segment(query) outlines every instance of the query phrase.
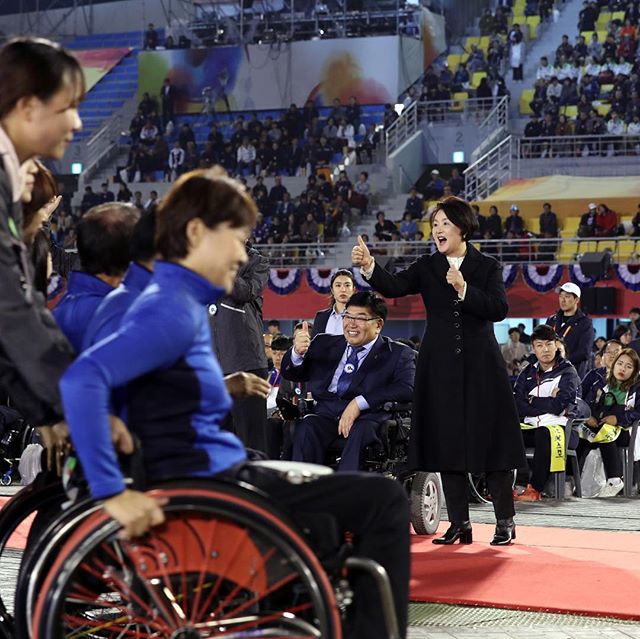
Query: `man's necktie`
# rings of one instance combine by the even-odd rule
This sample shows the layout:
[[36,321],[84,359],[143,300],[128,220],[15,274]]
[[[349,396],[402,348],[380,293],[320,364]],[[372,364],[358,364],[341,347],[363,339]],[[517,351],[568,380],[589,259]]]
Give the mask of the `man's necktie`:
[[349,387],[353,378],[354,374],[357,370],[358,366],[358,355],[363,349],[363,347],[351,347],[349,356],[348,356],[343,370],[337,382],[337,394],[341,397],[345,394]]

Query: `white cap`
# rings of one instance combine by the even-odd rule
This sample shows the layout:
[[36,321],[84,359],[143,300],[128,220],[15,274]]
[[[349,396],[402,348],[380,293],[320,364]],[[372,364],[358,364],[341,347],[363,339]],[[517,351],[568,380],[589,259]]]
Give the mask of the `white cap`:
[[431,171],[431,174],[439,175],[439,171],[436,169],[435,169]]
[[513,211],[519,211],[519,208],[515,203],[511,205],[510,210]]
[[563,291],[574,295],[578,298],[582,297],[581,296],[581,290],[579,286],[571,282],[567,282],[560,287],[559,291]]
[[589,211],[597,208],[597,206],[594,202],[588,204]]

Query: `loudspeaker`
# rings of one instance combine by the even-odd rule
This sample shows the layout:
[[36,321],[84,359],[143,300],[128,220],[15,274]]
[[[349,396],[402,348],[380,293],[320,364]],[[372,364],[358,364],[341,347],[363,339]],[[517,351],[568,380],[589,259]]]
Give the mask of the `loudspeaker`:
[[581,302],[581,306],[584,311],[590,314],[601,315],[612,315],[616,314],[616,301],[617,289],[611,287],[585,288],[582,289]]
[[606,251],[604,252],[588,252],[584,254],[580,260],[580,265],[583,273],[587,276],[599,279],[605,278],[608,272],[611,260],[611,253]]

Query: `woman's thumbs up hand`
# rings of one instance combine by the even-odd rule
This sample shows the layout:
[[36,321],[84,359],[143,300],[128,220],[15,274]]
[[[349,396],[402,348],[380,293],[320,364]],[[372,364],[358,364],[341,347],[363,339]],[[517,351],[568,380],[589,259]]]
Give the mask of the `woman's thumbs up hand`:
[[357,267],[361,267],[366,271],[371,267],[373,259],[369,250],[362,237],[359,234],[358,239],[358,244],[352,248],[352,264]]

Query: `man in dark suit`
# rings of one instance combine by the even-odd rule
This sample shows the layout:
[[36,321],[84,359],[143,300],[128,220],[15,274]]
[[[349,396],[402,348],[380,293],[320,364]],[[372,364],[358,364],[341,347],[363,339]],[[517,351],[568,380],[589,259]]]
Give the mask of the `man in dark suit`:
[[161,95],[162,117],[163,125],[166,130],[169,121],[173,121],[175,117],[175,90],[170,81],[169,78],[166,78],[161,89]]
[[415,373],[415,360],[413,351],[407,347],[380,335],[387,313],[386,302],[369,292],[360,292],[353,295],[347,303],[343,318],[344,336],[317,335],[312,341],[306,326],[295,335],[293,347],[284,356],[282,364],[282,376],[292,381],[304,382],[316,401],[315,414],[306,416],[298,425],[294,434],[293,460],[322,463],[329,445],[340,437],[347,439],[338,469],[344,471],[354,471],[360,469],[364,447],[377,441],[377,425],[389,417],[383,404],[394,401],[405,402],[412,398]]
[[346,304],[355,290],[355,283],[353,275],[351,271],[347,269],[338,269],[332,276],[330,285],[331,291],[331,298],[332,304],[328,309],[324,309],[316,314],[313,324],[311,335],[313,337],[319,333],[328,333],[334,335],[343,335],[343,325],[342,316],[345,310]]

